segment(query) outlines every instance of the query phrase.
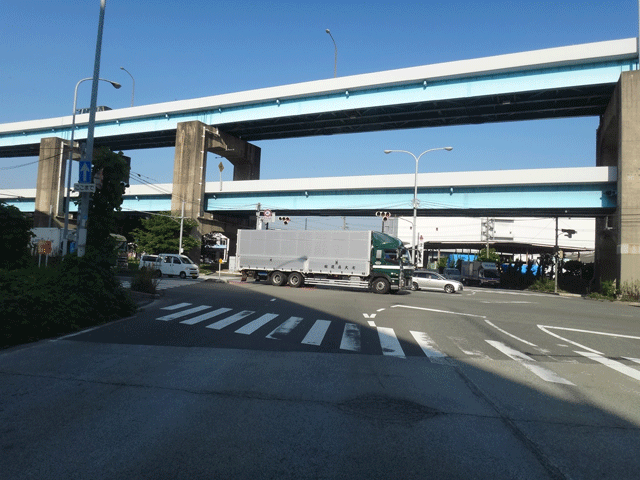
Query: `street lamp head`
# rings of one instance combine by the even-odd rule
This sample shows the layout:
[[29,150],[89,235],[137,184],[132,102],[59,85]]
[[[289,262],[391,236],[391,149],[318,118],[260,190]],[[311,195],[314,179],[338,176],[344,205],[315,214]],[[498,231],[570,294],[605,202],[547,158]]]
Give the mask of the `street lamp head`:
[[450,147],[444,147],[445,150],[449,151],[453,150],[453,147],[449,146]]
[[328,34],[332,34],[331,33],[329,29],[326,29],[326,33]]
[[387,154],[391,153],[393,151],[389,150],[384,150],[384,153]]
[[117,83],[119,82],[110,81],[109,83],[111,83],[114,87],[115,88],[117,89],[121,88],[121,84]]

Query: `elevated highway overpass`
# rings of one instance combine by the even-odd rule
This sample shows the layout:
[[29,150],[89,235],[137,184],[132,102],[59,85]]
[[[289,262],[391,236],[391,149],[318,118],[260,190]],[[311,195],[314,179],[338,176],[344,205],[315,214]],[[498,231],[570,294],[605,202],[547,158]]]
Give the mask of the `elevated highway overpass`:
[[[596,217],[613,213],[617,205],[617,172],[615,167],[585,167],[577,168],[538,169],[418,174],[419,216],[576,217]],[[383,210],[398,215],[409,216],[413,213],[414,174],[384,175],[239,181],[221,183],[209,181],[206,185],[204,212],[234,216],[250,216],[268,209],[279,215],[300,216],[374,216],[376,211]],[[148,185],[133,185],[127,188],[122,208],[125,212],[152,213],[171,210],[172,183]],[[29,214],[35,211],[35,189],[0,190],[0,198]]]
[[[170,209],[177,212],[185,199],[187,216],[200,220],[209,212],[221,213],[235,211],[228,204],[231,194],[218,195],[207,191],[205,171],[207,151],[224,156],[234,165],[234,180],[258,181],[260,174],[260,148],[248,142],[260,140],[385,130],[579,116],[600,116],[600,124],[596,138],[596,166],[615,167],[617,173],[615,205],[600,209],[596,227],[596,260],[603,278],[626,282],[640,278],[640,187],[638,183],[640,167],[640,80],[637,39],[631,38],[503,55],[359,75],[101,112],[96,115],[95,145],[120,150],[176,146]],[[57,218],[65,170],[64,160],[68,155],[72,116],[0,125],[0,157],[39,156],[38,186],[34,205],[36,221],[48,221],[48,210],[52,204]],[[81,141],[86,137],[88,114],[78,116],[74,138]],[[293,202],[292,195],[283,190],[279,199]],[[421,206],[420,215],[431,213]]]

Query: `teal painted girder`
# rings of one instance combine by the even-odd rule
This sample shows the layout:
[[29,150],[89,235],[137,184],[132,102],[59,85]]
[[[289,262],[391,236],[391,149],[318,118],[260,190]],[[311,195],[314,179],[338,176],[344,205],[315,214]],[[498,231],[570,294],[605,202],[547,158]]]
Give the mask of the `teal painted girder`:
[[[520,212],[538,212],[566,210],[577,215],[581,212],[604,212],[616,209],[615,182],[583,185],[524,186],[440,188],[436,189],[418,188],[419,215],[442,214],[453,212],[459,214],[466,212],[472,215],[477,215],[484,211],[503,211],[515,216]],[[367,215],[372,211],[381,210],[405,214],[413,209],[413,189],[375,190],[312,191],[229,194],[221,193],[207,194],[205,200],[205,210],[211,212],[248,213],[257,211],[259,205],[262,210],[267,209],[284,214],[345,214],[356,215],[360,213]]]
[[[155,132],[175,131],[177,123],[197,120],[209,125],[217,125],[224,131],[224,125],[263,121],[271,119],[301,117],[342,111],[389,107],[514,94],[525,92],[568,89],[587,86],[615,85],[622,72],[635,69],[638,61],[622,60],[486,75],[481,75],[445,80],[438,80],[400,85],[372,86],[322,94],[313,94],[290,98],[275,98],[250,104],[213,106],[207,105],[187,111],[174,111],[138,116],[127,117],[126,109],[101,112],[96,121],[95,135],[98,145],[100,137],[115,137],[137,135],[151,135]],[[70,123],[60,117],[59,126],[0,132],[0,157],[3,148],[39,144],[42,138],[51,137],[70,138]],[[87,134],[87,124],[76,124],[75,140],[85,139]]]
[[[578,185],[563,185],[480,187],[418,188],[419,215],[466,214],[480,216],[482,212],[499,211],[516,217],[523,212],[533,215],[542,215],[546,212],[566,211],[567,215],[602,214],[615,210],[617,203],[615,182]],[[369,215],[372,211],[381,210],[405,214],[412,213],[413,189],[340,190],[244,193],[206,193],[204,209],[210,213],[249,214],[255,213],[259,204],[261,210],[269,209],[277,213],[303,215]],[[171,210],[170,194],[156,195],[126,195],[121,209],[125,212],[158,212]],[[32,198],[5,199],[7,204],[15,206],[24,212],[34,212],[36,201]],[[77,211],[77,207],[72,203],[71,212]]]

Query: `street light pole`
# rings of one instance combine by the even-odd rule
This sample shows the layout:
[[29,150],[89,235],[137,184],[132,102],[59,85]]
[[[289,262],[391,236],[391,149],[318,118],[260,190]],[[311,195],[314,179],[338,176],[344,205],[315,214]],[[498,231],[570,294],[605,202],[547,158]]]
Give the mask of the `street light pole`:
[[[73,113],[72,120],[69,151],[69,156],[67,168],[67,177],[65,197],[64,219],[63,240],[63,249],[62,256],[66,255],[67,251],[68,239],[69,207],[71,183],[73,154],[74,148],[74,139],[76,118],[77,100],[77,94],[79,85],[84,82],[92,79],[92,77],[81,79],[76,85],[74,91]],[[99,80],[105,81],[113,85],[117,89],[121,88],[120,84],[116,82],[100,78]]]
[[326,33],[330,36],[334,44],[334,78],[338,77],[337,76],[337,46],[335,41],[329,29],[326,29]]
[[417,254],[417,208],[418,204],[417,195],[417,186],[418,170],[419,160],[423,155],[432,151],[441,150],[451,151],[454,147],[439,147],[426,150],[417,156],[410,152],[405,150],[384,150],[385,155],[393,152],[406,153],[412,156],[415,160],[414,194],[413,201],[413,228],[412,226],[413,234],[413,256],[412,261],[414,265],[416,264]]
[[131,77],[132,81],[132,88],[131,107],[135,106],[134,105],[134,98],[135,84],[135,80],[131,73],[126,69],[124,67],[120,67],[120,69],[124,71]]
[[[94,141],[95,119],[97,101],[101,51],[106,0],[101,0],[98,30],[94,63],[94,68],[90,109],[87,137],[86,150],[86,160],[92,165]],[[83,192],[81,196],[80,212],[78,217],[77,238],[77,247],[78,257],[83,257],[86,250],[87,226],[89,211],[89,206],[91,195],[89,192]]]

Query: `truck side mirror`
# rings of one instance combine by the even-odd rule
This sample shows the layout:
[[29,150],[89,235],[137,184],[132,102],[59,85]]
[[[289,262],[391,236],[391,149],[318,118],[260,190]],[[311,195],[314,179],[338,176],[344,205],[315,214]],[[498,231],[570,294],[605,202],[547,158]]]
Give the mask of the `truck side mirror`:
[[384,253],[380,250],[377,250],[376,253],[376,258],[377,260],[381,260],[382,258],[382,253]]

